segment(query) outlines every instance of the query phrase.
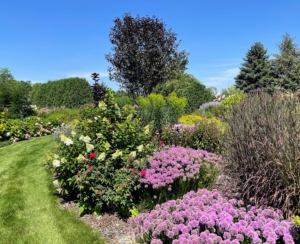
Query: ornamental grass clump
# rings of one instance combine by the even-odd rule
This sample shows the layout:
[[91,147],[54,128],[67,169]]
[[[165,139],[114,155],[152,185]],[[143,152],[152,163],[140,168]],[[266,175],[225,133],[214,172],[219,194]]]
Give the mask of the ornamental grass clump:
[[234,199],[229,200],[225,198],[216,190],[210,191],[206,189],[201,189],[196,192],[191,191],[184,195],[182,199],[172,200],[160,205],[156,205],[154,210],[148,213],[142,213],[136,218],[129,219],[130,229],[133,233],[133,238],[139,243],[163,244],[218,243],[222,244],[239,243],[281,243],[290,244],[295,243],[289,231],[291,226],[291,222],[284,220],[281,211],[270,208],[260,208],[251,205],[245,206],[243,201]]
[[222,164],[222,158],[203,150],[188,149],[181,147],[174,147],[164,149],[155,153],[153,157],[148,158],[149,167],[145,171],[145,176],[139,181],[144,184],[145,190],[144,205],[152,208],[155,204],[182,197],[187,192],[191,190],[196,190],[199,188],[212,188],[218,173],[219,164]]
[[252,197],[255,201],[256,205],[266,205],[281,209],[286,217],[290,217],[298,213],[300,209],[300,122],[299,98],[281,93],[270,95],[262,91],[256,91],[250,94],[238,104],[231,109],[231,116],[227,116],[228,129],[224,143],[224,155],[228,164],[225,169],[226,173],[237,183],[238,190],[247,202]]
[[98,108],[92,108],[88,107],[84,113],[84,118],[70,135],[60,134],[59,150],[56,155],[50,158],[48,163],[52,165],[57,180],[60,185],[60,192],[63,196],[72,197],[78,200],[78,205],[81,213],[94,211],[98,213],[106,211],[117,211],[124,216],[128,216],[134,203],[139,202],[141,184],[139,181],[143,174],[146,164],[146,155],[151,155],[159,144],[155,139],[151,141],[151,136],[149,130],[149,126],[142,128],[137,117],[136,119],[133,109],[125,108],[121,110],[118,106],[114,99],[113,92],[110,88],[105,95],[103,101],[99,102]]

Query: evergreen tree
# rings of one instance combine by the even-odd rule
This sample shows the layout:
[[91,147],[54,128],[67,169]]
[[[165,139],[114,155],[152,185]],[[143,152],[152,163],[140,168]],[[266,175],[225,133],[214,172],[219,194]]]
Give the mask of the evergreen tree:
[[248,51],[244,60],[245,61],[240,68],[240,73],[235,77],[236,87],[237,88],[247,93],[252,90],[260,88],[264,88],[265,90],[269,91],[273,90],[274,84],[270,81],[269,77],[270,69],[270,65],[268,60],[269,56],[265,53],[268,51],[264,49],[264,46],[259,42],[257,42],[251,46],[250,50]]
[[273,79],[276,83],[279,88],[295,91],[300,88],[300,50],[298,49],[298,45],[293,42],[293,38],[291,38],[289,34],[285,34],[283,38],[282,42],[278,44],[278,48],[280,52],[279,54],[274,54],[275,59],[271,61],[272,68],[273,74]]

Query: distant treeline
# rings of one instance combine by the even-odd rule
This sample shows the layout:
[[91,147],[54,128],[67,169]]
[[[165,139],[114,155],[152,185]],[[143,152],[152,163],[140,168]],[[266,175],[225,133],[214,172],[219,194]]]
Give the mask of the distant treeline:
[[92,103],[93,99],[91,89],[89,84],[86,79],[82,78],[74,77],[76,78],[70,78],[62,79],[54,81],[49,81],[46,83],[36,83],[32,85],[31,103],[40,107],[50,107],[65,106],[69,108],[78,108],[82,105],[88,103]]

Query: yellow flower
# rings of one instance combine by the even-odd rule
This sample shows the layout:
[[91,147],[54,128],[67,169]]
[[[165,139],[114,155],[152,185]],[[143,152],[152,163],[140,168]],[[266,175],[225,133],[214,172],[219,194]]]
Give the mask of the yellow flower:
[[106,155],[103,151],[98,157],[97,159],[101,161],[103,161],[105,159]]
[[81,154],[77,157],[78,162],[79,161],[83,161],[85,157]]
[[115,159],[122,156],[122,151],[121,151],[117,149],[115,153],[113,154],[112,155],[112,159]]
[[92,144],[86,143],[86,146],[87,152],[91,152],[94,148],[94,146]]
[[75,137],[76,133],[75,131],[71,131],[72,138],[73,137]]

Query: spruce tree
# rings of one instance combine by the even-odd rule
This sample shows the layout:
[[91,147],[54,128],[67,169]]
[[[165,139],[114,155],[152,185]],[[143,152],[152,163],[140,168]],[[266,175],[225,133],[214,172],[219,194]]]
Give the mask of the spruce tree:
[[280,52],[279,54],[274,54],[275,59],[271,62],[274,75],[273,79],[276,83],[279,88],[294,91],[300,89],[300,50],[298,49],[298,45],[293,42],[293,38],[291,38],[289,34],[283,36],[282,42],[278,44],[278,48]]
[[273,89],[274,84],[270,81],[269,77],[270,69],[270,64],[268,60],[269,56],[265,53],[268,51],[264,49],[264,46],[259,42],[255,42],[251,47],[249,51],[248,51],[244,60],[245,61],[240,68],[240,72],[235,78],[236,84],[236,88],[240,89],[246,93],[256,89],[262,88],[268,91],[274,90]]

